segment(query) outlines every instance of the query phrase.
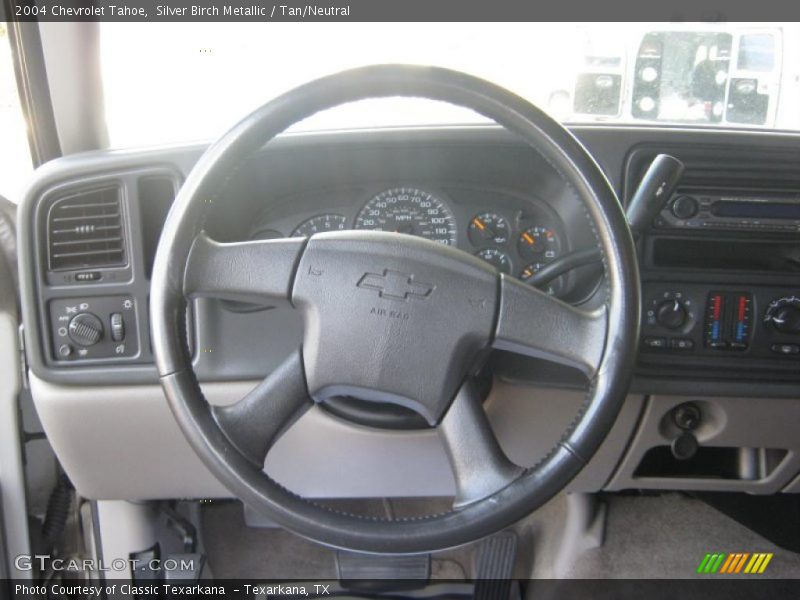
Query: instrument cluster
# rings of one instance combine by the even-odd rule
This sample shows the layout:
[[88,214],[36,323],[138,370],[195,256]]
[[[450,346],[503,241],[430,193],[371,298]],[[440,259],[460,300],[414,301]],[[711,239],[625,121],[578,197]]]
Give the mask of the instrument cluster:
[[[540,269],[566,250],[561,222],[553,209],[540,200],[497,192],[471,190],[460,195],[458,190],[448,191],[410,186],[395,186],[371,193],[357,205],[325,210],[301,217],[289,217],[257,227],[251,234],[251,239],[267,239],[285,236],[310,236],[321,232],[354,229],[378,230],[415,235],[469,252],[485,261],[500,271],[527,281]],[[545,292],[560,296],[564,287],[563,277],[551,282]]]

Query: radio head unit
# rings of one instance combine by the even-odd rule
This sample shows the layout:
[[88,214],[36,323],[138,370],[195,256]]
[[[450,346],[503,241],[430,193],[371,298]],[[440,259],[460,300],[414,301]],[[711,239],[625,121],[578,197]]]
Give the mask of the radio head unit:
[[758,194],[743,192],[706,192],[681,192],[672,197],[655,221],[655,226],[661,228],[696,229],[749,230],[784,232],[800,232],[800,195],[789,193]]

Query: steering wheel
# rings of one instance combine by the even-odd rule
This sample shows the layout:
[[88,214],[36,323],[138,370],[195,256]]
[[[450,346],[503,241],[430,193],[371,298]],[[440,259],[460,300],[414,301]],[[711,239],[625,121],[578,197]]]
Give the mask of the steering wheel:
[[[639,311],[639,277],[633,241],[620,204],[605,176],[584,148],[566,129],[524,99],[481,79],[441,68],[393,65],[361,68],[322,78],[282,95],[253,112],[209,148],[189,174],[170,211],[159,242],[152,277],[151,301],[152,343],[161,383],[177,423],[204,464],[237,498],[289,530],[327,545],[359,551],[382,553],[427,552],[471,542],[513,524],[561,491],[596,452],[615,420],[628,388],[638,339]],[[394,96],[427,98],[466,107],[496,121],[536,149],[565,180],[583,204],[604,258],[605,278],[601,308],[580,310],[501,273],[467,253],[423,239],[389,232],[341,231],[278,240],[217,243],[203,231],[210,206],[226,201],[219,189],[244,160],[287,127],[321,110],[363,99]],[[374,404],[393,403],[415,411],[440,435],[457,483],[453,511],[409,520],[381,520],[342,513],[296,495],[268,477],[263,470],[266,454],[278,437],[309,407],[344,395]],[[304,324],[303,346],[239,402],[227,407],[212,407],[204,398],[192,367],[185,327],[187,302],[198,295],[250,302],[287,303],[302,313]],[[492,348],[548,359],[580,369],[590,382],[585,402],[558,444],[533,468],[524,469],[508,461],[493,433],[471,377]]]

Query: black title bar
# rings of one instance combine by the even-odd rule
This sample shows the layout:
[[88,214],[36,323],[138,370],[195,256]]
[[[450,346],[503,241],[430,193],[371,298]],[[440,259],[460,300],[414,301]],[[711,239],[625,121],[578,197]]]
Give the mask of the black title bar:
[[416,21],[423,22],[582,21],[734,22],[800,21],[800,3],[789,0],[668,0],[661,2],[642,0],[326,0],[310,1],[265,0],[219,1],[199,0],[189,3],[164,0],[2,0],[3,21],[101,21],[154,22],[263,22],[280,21],[339,22]]

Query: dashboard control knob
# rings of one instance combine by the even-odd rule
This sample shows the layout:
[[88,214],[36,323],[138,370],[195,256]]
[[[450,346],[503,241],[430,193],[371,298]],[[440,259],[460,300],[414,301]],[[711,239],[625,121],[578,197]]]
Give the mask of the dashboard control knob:
[[73,317],[68,326],[68,331],[70,339],[75,343],[81,346],[92,346],[100,341],[104,332],[102,321],[95,315],[91,313],[81,313]]
[[679,428],[685,431],[690,431],[697,428],[701,421],[701,413],[698,407],[694,403],[688,402],[675,407],[672,412],[672,418],[675,425]]
[[671,206],[671,211],[676,218],[683,219],[689,219],[693,217],[698,213],[699,207],[697,200],[691,196],[683,195],[674,200]]
[[771,321],[776,330],[782,333],[793,334],[800,333],[800,307],[794,304],[785,304],[776,308],[771,315]]
[[681,461],[688,460],[694,457],[699,447],[698,439],[690,431],[685,431],[674,439],[671,444],[671,451],[674,458]]
[[656,319],[658,324],[669,329],[677,329],[683,326],[687,320],[687,313],[683,304],[678,299],[670,299],[662,302],[656,310]]
[[113,313],[110,317],[110,321],[111,337],[113,341],[119,342],[124,340],[125,336],[125,324],[121,313]]

